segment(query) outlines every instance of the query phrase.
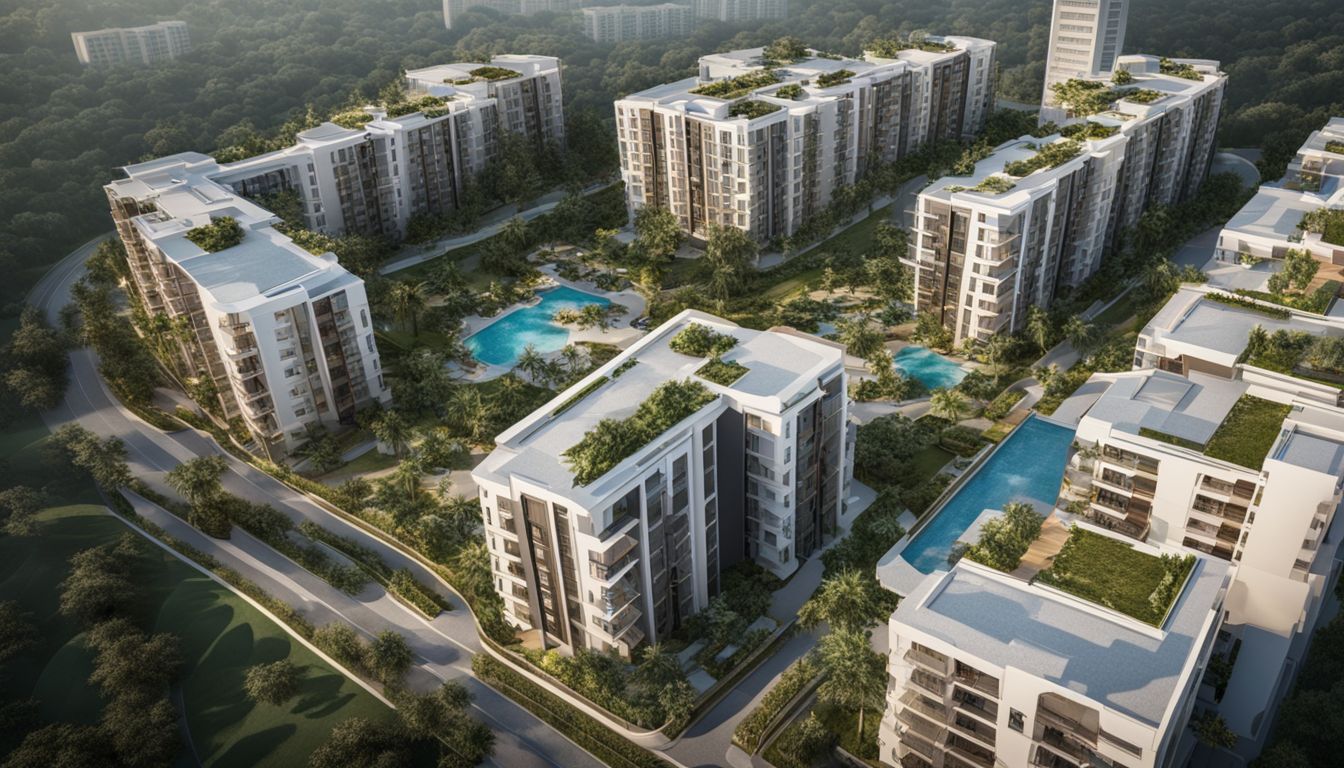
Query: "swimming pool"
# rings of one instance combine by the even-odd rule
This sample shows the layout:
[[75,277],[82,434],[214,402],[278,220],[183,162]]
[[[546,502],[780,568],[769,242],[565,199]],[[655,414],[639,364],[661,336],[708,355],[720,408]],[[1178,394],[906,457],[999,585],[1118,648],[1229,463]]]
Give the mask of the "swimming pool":
[[512,311],[464,340],[465,345],[477,359],[490,365],[513,366],[529,343],[542,353],[558,351],[565,346],[569,338],[569,331],[551,320],[556,311],[567,309],[578,309],[591,304],[606,306],[611,304],[610,300],[565,286],[559,286],[538,293],[540,300],[537,304]]
[[1074,431],[1032,416],[1017,429],[900,552],[900,557],[924,574],[947,569],[947,559],[956,541],[985,509],[1000,509],[1008,502],[1030,502],[1044,515],[1053,509],[1061,483]]
[[927,389],[955,387],[968,373],[960,364],[950,360],[927,348],[921,346],[911,345],[903,348],[896,353],[894,360],[896,368],[907,375],[917,380]]

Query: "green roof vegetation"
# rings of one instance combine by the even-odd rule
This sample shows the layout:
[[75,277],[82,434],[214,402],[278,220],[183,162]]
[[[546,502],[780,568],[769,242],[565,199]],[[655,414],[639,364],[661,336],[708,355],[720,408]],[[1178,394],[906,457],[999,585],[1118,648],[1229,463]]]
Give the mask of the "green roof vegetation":
[[1059,133],[1067,138],[1082,140],[1093,140],[1109,138],[1118,132],[1118,128],[1090,121],[1079,122],[1059,128]]
[[473,77],[491,81],[510,79],[521,76],[520,72],[507,68],[495,66],[483,66],[469,71]]
[[1329,153],[1344,155],[1344,141],[1327,141],[1323,150]]
[[1132,73],[1126,70],[1121,69],[1115,71],[1112,76],[1111,81],[1113,84],[1120,85],[1126,85],[1132,83],[1134,79]]
[[823,88],[827,88],[845,84],[854,76],[854,72],[846,69],[842,69],[833,72],[823,73],[816,78],[817,85]]
[[1324,207],[1306,213],[1298,225],[1298,229],[1320,235],[1323,241],[1333,245],[1344,246],[1344,209],[1329,209]]
[[1004,172],[1011,176],[1023,177],[1045,168],[1054,168],[1077,157],[1082,151],[1082,146],[1079,141],[1072,139],[1065,139],[1060,141],[1042,146],[1038,149],[1035,155],[1028,159],[1010,162],[1005,165]]
[[1150,625],[1160,627],[1188,579],[1196,560],[1194,555],[1172,555],[1154,556],[1137,550],[1128,542],[1075,527],[1050,568],[1037,575],[1040,582],[1132,617]]
[[695,375],[722,386],[730,386],[748,372],[748,368],[735,361],[725,361],[720,358],[716,357],[703,364],[697,371]]
[[691,90],[691,94],[727,100],[738,98],[756,89],[778,83],[781,79],[779,74],[772,70],[764,69],[743,74],[733,78],[706,83]]
[[1281,329],[1271,335],[1258,326],[1249,334],[1247,345],[1238,360],[1253,366],[1323,383],[1337,387],[1344,385],[1344,338],[1312,335],[1306,332]]
[[807,47],[798,38],[786,36],[778,39],[766,46],[763,51],[763,57],[768,65],[784,65],[794,63],[808,57]]
[[1265,458],[1279,434],[1284,420],[1291,410],[1291,406],[1244,394],[1235,404],[1205,447],[1204,454],[1209,457],[1230,462],[1257,471],[1261,469]]
[[715,331],[700,323],[691,323],[675,335],[669,342],[670,349],[679,353],[696,357],[719,357],[737,344],[737,339],[731,335]]
[[939,53],[952,52],[957,50],[956,46],[951,43],[937,42],[918,37],[907,39],[883,39],[875,40],[866,47],[874,55],[881,58],[896,58],[899,53],[906,50],[919,50],[927,52]]
[[1074,78],[1051,86],[1055,93],[1056,99],[1075,116],[1084,116],[1107,110],[1110,106],[1124,91],[1110,87],[1105,83]]
[[1243,296],[1216,292],[1206,293],[1203,299],[1256,312],[1277,319],[1285,320],[1291,317],[1289,310],[1278,307],[1266,306]]
[[1166,96],[1166,94],[1150,89],[1135,89],[1124,92],[1121,96],[1124,100],[1136,103],[1145,104],[1152,103]]
[[242,229],[234,217],[223,216],[211,219],[210,224],[193,228],[185,234],[188,240],[207,252],[219,252],[238,245],[242,241],[244,234]]
[[1325,314],[1341,288],[1340,281],[1328,280],[1309,293],[1291,294],[1275,293],[1245,289],[1237,289],[1236,293],[1241,296],[1258,299],[1302,311],[1317,314]]
[[388,117],[393,118],[419,112],[428,117],[436,117],[449,112],[446,108],[452,99],[448,97],[442,97],[426,95],[421,98],[391,103],[384,106]]
[[667,430],[715,400],[717,396],[700,383],[690,380],[667,382],[656,388],[646,400],[640,404],[633,415],[625,419],[604,419],[584,435],[579,442],[564,451],[562,455],[573,473],[575,486],[584,486],[598,479],[622,461],[635,453]]
[[1145,427],[1141,427],[1138,433],[1142,436],[1162,442],[1184,448],[1190,449],[1202,453],[1205,447],[1204,444],[1191,440],[1166,433],[1153,429]]
[[730,107],[728,113],[730,117],[742,117],[751,120],[771,114],[782,109],[780,105],[758,100],[748,100],[735,103]]
[[794,83],[783,85],[772,94],[778,98],[784,99],[797,100],[804,98],[806,94],[801,85]]
[[979,541],[965,550],[964,556],[974,561],[1003,572],[1011,572],[1016,569],[1032,543],[1040,535],[1044,519],[1029,503],[1010,503],[1004,506],[1002,515],[987,521],[981,527]]
[[1003,194],[1012,190],[1016,184],[1006,177],[995,175],[986,178],[970,190],[977,192],[995,194]]
[[1197,81],[1202,80],[1202,75],[1191,65],[1187,63],[1177,63],[1170,59],[1163,57],[1160,61],[1160,73]]
[[351,110],[334,115],[330,118],[330,122],[342,127],[353,130],[357,130],[362,128],[373,119],[370,114],[362,110]]
[[592,393],[609,381],[609,377],[601,376],[590,383],[568,398],[553,410],[550,415],[553,417],[559,416],[576,405]]

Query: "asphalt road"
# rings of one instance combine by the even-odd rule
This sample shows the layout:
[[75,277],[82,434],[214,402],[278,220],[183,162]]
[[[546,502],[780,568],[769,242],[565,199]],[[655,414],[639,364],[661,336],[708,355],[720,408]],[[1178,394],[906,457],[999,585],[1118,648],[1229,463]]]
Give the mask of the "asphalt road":
[[[470,659],[481,647],[470,612],[454,595],[449,597],[455,608],[429,621],[372,585],[356,596],[343,594],[239,529],[226,541],[209,538],[169,514],[140,499],[141,510],[173,534],[211,554],[297,608],[317,625],[340,620],[369,636],[388,629],[404,634],[417,657],[410,684],[427,690],[448,679],[461,679],[474,694],[479,715],[496,732],[495,765],[533,768],[563,768],[604,765],[518,705],[470,676]],[[227,491],[254,502],[268,504],[297,522],[311,520],[376,552],[393,568],[408,568],[425,584],[437,584],[437,577],[417,561],[378,538],[328,512],[263,472],[243,463],[191,429],[165,434],[123,409],[102,383],[93,351],[79,348],[71,354],[70,383],[63,403],[42,417],[51,429],[75,420],[101,436],[115,435],[125,441],[132,470],[156,491],[175,496],[163,479],[168,471],[179,463],[201,455],[222,454],[230,466],[222,481]],[[30,302],[44,310],[51,321],[56,322],[60,308],[69,302],[70,287],[83,272],[83,264],[96,246],[96,240],[75,251],[53,268],[30,293]]]

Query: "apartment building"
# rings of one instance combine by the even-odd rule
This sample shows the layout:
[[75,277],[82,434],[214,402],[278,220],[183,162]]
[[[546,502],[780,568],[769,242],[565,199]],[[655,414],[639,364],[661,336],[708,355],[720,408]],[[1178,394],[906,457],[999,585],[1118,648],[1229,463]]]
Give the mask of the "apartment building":
[[1260,186],[1255,196],[1228,222],[1220,233],[1215,255],[1223,261],[1235,261],[1244,258],[1281,260],[1289,250],[1303,250],[1326,264],[1344,264],[1344,243],[1330,243],[1319,233],[1307,232],[1298,226],[1307,214],[1321,209],[1344,210],[1344,125],[1344,117],[1334,117],[1321,129],[1313,132],[1299,150],[1290,165],[1283,181]]
[[788,0],[695,0],[695,13],[697,17],[729,23],[786,18],[788,13]]
[[1045,114],[1058,106],[1052,86],[1074,78],[1085,79],[1110,76],[1123,47],[1128,11],[1129,0],[1053,0],[1041,119],[1057,119],[1057,114]]
[[[187,331],[177,339],[182,359],[213,394],[216,402],[202,404],[229,420],[241,419],[266,453],[291,451],[308,440],[309,426],[353,424],[358,408],[391,400],[382,375],[364,283],[341,267],[332,253],[311,254],[272,227],[278,217],[212,178],[219,168],[212,158],[196,153],[184,153],[125,167],[126,178],[108,183],[106,190],[118,235],[125,246],[133,283],[149,314],[162,314]],[[237,242],[211,252],[193,242],[193,233],[228,218],[242,229]]]
[[[782,578],[793,573],[843,515],[852,453],[846,434],[847,398],[842,346],[788,329],[752,331],[690,309],[673,318],[498,437],[496,448],[475,470],[495,585],[505,602],[508,621],[551,647],[616,650],[628,657],[642,643],[660,641],[719,592],[721,571],[748,557]],[[693,381],[708,393],[695,411],[581,484],[563,455],[604,420],[629,418],[662,384]],[[707,375],[706,358],[673,351],[673,339],[695,325],[733,339],[720,359],[741,373],[735,380]]]
[[664,3],[656,5],[622,5],[589,7],[582,10],[585,35],[599,43],[617,43],[627,41],[687,36],[695,27],[695,15],[693,6],[684,4]]
[[615,102],[623,181],[630,210],[656,205],[670,210],[691,237],[705,239],[712,225],[736,226],[761,242],[789,236],[830,203],[836,192],[860,179],[871,161],[894,162],[934,140],[969,138],[979,132],[993,104],[994,42],[973,38],[945,36],[910,45],[886,58],[870,53],[858,60],[809,52],[804,58],[779,66],[767,66],[762,47],[701,57],[699,76],[633,94]]
[[1060,132],[1043,138],[1025,136],[999,146],[966,177],[950,176],[935,181],[917,197],[908,265],[914,270],[917,312],[934,314],[959,343],[1023,329],[1030,306],[1048,307],[1063,288],[1076,286],[1095,272],[1119,231],[1135,226],[1143,212],[1153,206],[1176,204],[1196,194],[1207,177],[1212,160],[1225,82],[1216,62],[1181,60],[1198,80],[1163,72],[1161,58],[1142,55],[1119,57],[1117,67],[1131,73],[1132,83],[1112,91],[1113,100],[1101,111],[1068,120]]
[[126,63],[146,65],[175,58],[191,50],[190,37],[186,23],[181,21],[163,21],[150,25],[132,28],[112,28],[83,32],[75,32],[71,35],[77,57],[81,65],[104,66]]
[[[889,677],[886,707],[878,735],[881,762],[905,768],[993,768],[997,766],[1044,766],[1051,768],[1094,766],[1160,767],[1184,765],[1193,748],[1193,735],[1185,728],[1196,705],[1201,677],[1217,642],[1224,599],[1230,599],[1228,563],[1201,556],[1159,627],[1039,582],[1019,579],[966,560],[926,578],[889,619]],[[1167,550],[1137,544],[1138,557],[1157,558]]]
[[538,144],[564,144],[564,122],[558,58],[541,56],[503,55],[494,57],[489,64],[447,64],[406,72],[407,88],[413,102],[431,96],[436,103],[408,112],[389,112],[387,104],[336,117],[342,124],[330,122],[300,133],[294,146],[220,166],[211,177],[242,195],[254,197],[288,191],[299,195],[307,229],[332,234],[355,233],[398,238],[414,217],[446,215],[461,207],[467,184],[480,176],[497,153],[502,130],[526,136]]

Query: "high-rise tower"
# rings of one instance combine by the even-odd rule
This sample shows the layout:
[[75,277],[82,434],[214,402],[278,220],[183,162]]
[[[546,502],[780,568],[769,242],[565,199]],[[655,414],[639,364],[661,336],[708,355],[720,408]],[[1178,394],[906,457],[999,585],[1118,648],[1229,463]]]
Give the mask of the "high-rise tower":
[[[1046,109],[1056,106],[1052,86],[1070,79],[1091,77],[1111,72],[1123,46],[1129,0],[1054,0],[1042,106]],[[1041,119],[1047,119],[1043,111]]]

